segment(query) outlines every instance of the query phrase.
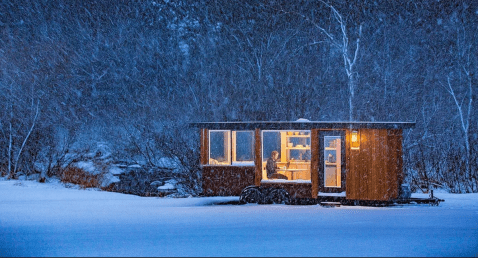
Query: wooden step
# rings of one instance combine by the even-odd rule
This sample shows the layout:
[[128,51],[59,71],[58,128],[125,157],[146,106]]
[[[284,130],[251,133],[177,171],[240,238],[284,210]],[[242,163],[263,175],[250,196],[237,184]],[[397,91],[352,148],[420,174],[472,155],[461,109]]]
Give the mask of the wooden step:
[[339,202],[319,202],[319,206],[320,205],[324,207],[338,207],[342,204]]

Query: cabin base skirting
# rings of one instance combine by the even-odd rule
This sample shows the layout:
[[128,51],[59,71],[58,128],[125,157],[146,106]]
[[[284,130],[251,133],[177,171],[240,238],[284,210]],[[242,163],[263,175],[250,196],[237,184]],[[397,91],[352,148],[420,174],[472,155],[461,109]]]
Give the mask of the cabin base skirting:
[[434,205],[438,206],[440,202],[444,202],[445,200],[434,197],[426,198],[413,198],[395,199],[387,201],[365,200],[351,200],[341,196],[319,196],[317,199],[317,203],[324,206],[328,206],[330,203],[348,206],[368,206],[381,207],[398,205],[405,204],[427,204]]
[[[289,190],[292,185],[282,184],[264,184],[266,185],[259,186],[251,185],[244,188],[241,192],[238,204],[254,203],[261,204],[278,204],[301,205],[314,205],[318,204],[327,207],[334,207],[342,205],[355,206],[371,206],[380,207],[404,204],[424,204],[437,205],[445,200],[434,197],[432,193],[429,198],[403,198],[387,200],[367,200],[347,199],[346,196],[330,195],[320,195],[316,198],[309,198],[290,194]],[[307,187],[301,189],[307,191]]]
[[[327,197],[320,197],[316,199],[310,198],[291,198],[287,203],[281,202],[281,204],[294,205],[320,205],[324,207],[338,207],[343,205],[346,206],[363,206],[384,207],[400,205],[409,204],[428,204],[434,206],[438,206],[440,202],[444,202],[445,200],[437,198],[416,198],[400,199],[388,201],[375,201],[353,200],[347,200],[343,197],[333,197],[329,196]],[[240,205],[248,203],[240,200],[238,201],[229,201],[215,204],[218,205]],[[259,201],[253,203],[266,204],[278,204],[272,201],[269,202]]]

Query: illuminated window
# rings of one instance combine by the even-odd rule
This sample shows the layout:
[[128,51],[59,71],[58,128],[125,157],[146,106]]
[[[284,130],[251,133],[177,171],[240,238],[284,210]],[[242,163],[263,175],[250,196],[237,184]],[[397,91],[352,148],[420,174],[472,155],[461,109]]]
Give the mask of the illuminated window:
[[324,136],[324,158],[323,156],[324,164],[324,187],[330,187],[341,188],[341,173],[342,169],[341,164],[341,136]]
[[[311,177],[310,169],[311,159],[311,151],[310,146],[311,142],[309,130],[294,131],[276,130],[264,130],[262,133],[262,154],[263,160],[262,164],[263,180],[284,180],[288,181],[303,180],[310,181]],[[275,162],[276,168],[273,167],[271,157],[276,152],[278,156]]]

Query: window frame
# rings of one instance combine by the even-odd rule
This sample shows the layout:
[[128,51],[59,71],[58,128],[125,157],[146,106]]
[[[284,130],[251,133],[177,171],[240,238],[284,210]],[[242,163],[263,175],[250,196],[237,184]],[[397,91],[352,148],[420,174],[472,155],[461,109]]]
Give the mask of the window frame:
[[[255,132],[252,130],[231,130],[231,166],[255,166],[255,151],[254,153],[255,147]],[[243,133],[247,132],[251,134],[252,153],[252,160],[250,161],[237,161],[237,132]]]
[[[307,130],[285,129],[269,129],[267,130],[261,130],[261,158],[260,162],[261,172],[262,177],[261,182],[265,183],[269,183],[273,182],[278,183],[278,182],[303,183],[312,183],[312,172],[311,170],[312,166],[312,162],[311,158],[308,162],[309,168],[308,172],[310,178],[309,180],[305,179],[295,179],[291,180],[279,179],[268,179],[266,175],[268,173],[264,169],[265,163],[271,154],[264,155],[264,133],[271,132],[277,132],[279,133],[284,132],[287,136],[287,132],[307,132],[309,141],[311,144],[312,138],[312,130]],[[279,151],[278,149],[281,159],[283,154],[282,145],[281,141],[281,148]]]
[[231,152],[229,151],[230,147],[229,149],[228,147],[228,151],[223,152],[226,154],[227,160],[227,164],[211,164],[211,133],[220,132],[228,133],[227,134],[228,138],[227,141],[224,139],[225,144],[226,142],[228,143],[229,147],[231,143],[231,130],[209,130],[208,134],[208,165],[215,166],[226,166],[231,165]]
[[[323,161],[323,185],[324,188],[342,188],[342,137],[335,135],[323,135],[323,156],[321,157]],[[335,166],[336,185],[327,185],[327,166],[332,167],[330,166]],[[335,161],[331,163],[327,160],[326,153],[332,154],[331,151],[335,151]],[[331,138],[334,141],[338,140],[338,143],[334,146],[335,150],[331,149],[325,144],[330,142]]]
[[[252,130],[208,130],[208,161],[206,166],[255,166],[255,132]],[[222,132],[227,133],[227,138],[228,136],[227,142],[228,144],[226,154],[227,152],[227,157],[228,161],[227,164],[211,164],[211,134],[216,132]],[[251,133],[252,153],[252,161],[236,161],[237,157],[237,137],[236,139],[237,132],[247,132]]]

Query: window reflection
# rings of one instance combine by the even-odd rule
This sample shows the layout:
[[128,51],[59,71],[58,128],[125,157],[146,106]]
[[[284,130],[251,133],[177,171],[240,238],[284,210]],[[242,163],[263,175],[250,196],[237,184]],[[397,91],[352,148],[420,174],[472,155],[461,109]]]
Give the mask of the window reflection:
[[231,165],[230,156],[230,131],[218,130],[211,130],[209,136],[209,164],[214,165]]
[[209,165],[245,165],[247,166],[254,165],[254,131],[241,131],[219,130],[209,130]]
[[244,165],[248,164],[253,165],[254,161],[254,131],[233,131],[232,133],[233,149],[232,153],[233,159],[233,165]]

